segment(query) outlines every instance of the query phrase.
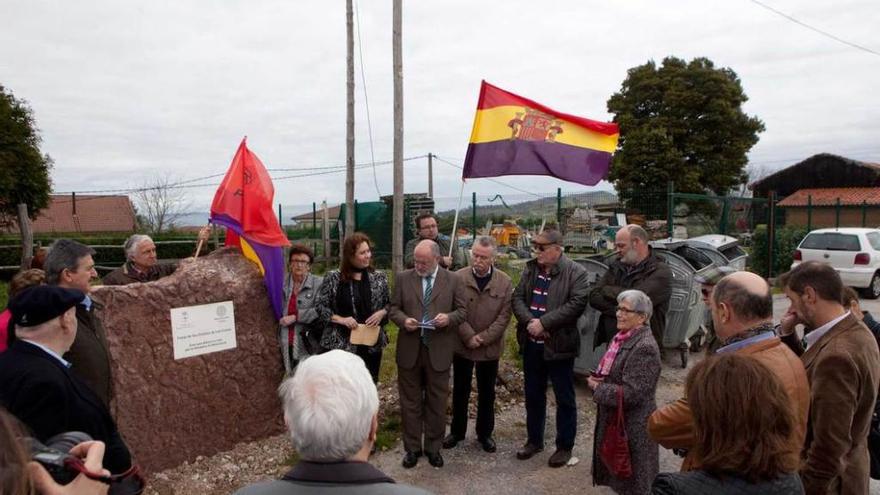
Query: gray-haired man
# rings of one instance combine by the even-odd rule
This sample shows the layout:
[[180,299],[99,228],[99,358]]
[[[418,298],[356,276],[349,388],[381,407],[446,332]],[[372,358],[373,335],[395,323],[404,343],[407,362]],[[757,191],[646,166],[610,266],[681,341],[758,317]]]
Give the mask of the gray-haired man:
[[[158,262],[156,245],[150,236],[139,234],[134,234],[127,239],[123,246],[125,253],[126,261],[122,266],[111,272],[102,279],[104,285],[125,285],[133,283],[139,283],[156,281],[175,272],[178,264]],[[207,240],[210,231],[210,227],[203,227],[199,233],[198,239],[203,242]]]
[[496,452],[496,445],[492,435],[494,428],[495,385],[500,357],[503,349],[504,335],[511,318],[511,304],[512,284],[508,275],[493,267],[496,252],[495,241],[491,237],[481,236],[476,239],[471,250],[471,266],[456,271],[467,302],[467,319],[458,326],[459,337],[453,361],[453,412],[450,434],[444,439],[443,448],[452,448],[465,438],[468,418],[468,407],[472,377],[476,368],[478,396],[476,431],[478,441],[485,452]]
[[395,484],[394,480],[367,462],[378,430],[378,393],[370,375],[361,359],[354,354],[340,350],[333,350],[324,354],[313,356],[299,364],[294,376],[284,381],[279,388],[285,419],[293,444],[301,459],[296,466],[279,480],[255,484],[238,490],[234,495],[276,495],[332,493],[365,495],[382,494],[396,494],[417,495],[430,493],[418,488]]

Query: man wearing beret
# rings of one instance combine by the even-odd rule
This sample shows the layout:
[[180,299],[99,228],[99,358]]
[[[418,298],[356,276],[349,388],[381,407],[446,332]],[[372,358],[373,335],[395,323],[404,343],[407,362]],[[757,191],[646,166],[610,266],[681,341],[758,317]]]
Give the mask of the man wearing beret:
[[72,431],[81,431],[106,444],[104,466],[113,473],[122,473],[131,467],[130,454],[108,410],[94,392],[70,370],[70,363],[62,358],[74,342],[77,332],[76,307],[86,295],[81,291],[53,286],[35,286],[22,291],[9,303],[15,330],[16,340],[8,350],[0,355],[0,404],[25,424],[36,438],[43,442],[60,433]]

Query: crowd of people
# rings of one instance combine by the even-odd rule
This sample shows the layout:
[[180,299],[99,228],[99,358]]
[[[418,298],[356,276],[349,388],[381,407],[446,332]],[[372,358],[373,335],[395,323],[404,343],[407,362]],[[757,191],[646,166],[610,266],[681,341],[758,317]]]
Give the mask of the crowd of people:
[[[532,239],[534,258],[525,263],[518,284],[495,266],[497,250],[493,237],[477,237],[470,250],[470,265],[438,230],[436,217],[422,214],[414,220],[418,238],[407,244],[405,258],[410,267],[396,274],[391,285],[384,271],[374,269],[371,239],[359,232],[342,241],[340,267],[320,277],[310,273],[315,254],[306,246],[294,245],[289,251],[284,314],[279,322],[279,345],[287,377],[279,389],[288,431],[301,460],[283,479],[242,488],[240,495],[267,495],[339,490],[361,493],[427,493],[417,488],[398,484],[368,463],[378,428],[378,393],[383,353],[390,339],[386,326],[391,321],[398,327],[395,354],[402,426],[403,468],[414,468],[423,456],[434,469],[444,467],[442,450],[455,448],[467,438],[469,402],[474,374],[477,385],[475,439],[485,453],[495,453],[495,385],[507,329],[513,317],[523,365],[526,426],[516,458],[524,461],[540,455],[545,447],[548,381],[555,396],[555,439],[546,465],[557,468],[571,464],[578,424],[574,362],[582,347],[578,321],[589,305],[601,313],[592,346],[608,346],[585,382],[597,407],[591,462],[592,482],[624,494],[769,493],[868,493],[870,474],[869,433],[878,431],[877,396],[880,383],[880,327],[830,266],[815,262],[804,262],[779,278],[778,284],[792,305],[782,320],[775,323],[770,283],[756,274],[719,267],[701,274],[702,295],[711,315],[706,356],[688,373],[684,397],[658,408],[656,399],[673,274],[650,245],[647,232],[636,224],[622,227],[615,238],[617,256],[602,279],[592,284],[585,268],[565,255],[560,232],[548,228]],[[23,272],[13,280],[8,314],[9,348],[0,354],[0,403],[41,441],[61,431],[82,430],[97,440],[75,452],[93,465],[99,449],[98,468],[121,474],[131,469],[131,456],[107,409],[113,393],[106,336],[88,294],[95,275],[92,250],[72,240],[58,240],[45,258],[44,273]],[[144,236],[133,236],[125,246],[128,262],[106,278],[120,284],[157,280],[175,268],[157,264],[154,243]],[[660,445],[683,457],[680,473],[659,473]],[[452,396],[451,425],[447,433],[447,401]],[[34,467],[34,484],[49,486]]]

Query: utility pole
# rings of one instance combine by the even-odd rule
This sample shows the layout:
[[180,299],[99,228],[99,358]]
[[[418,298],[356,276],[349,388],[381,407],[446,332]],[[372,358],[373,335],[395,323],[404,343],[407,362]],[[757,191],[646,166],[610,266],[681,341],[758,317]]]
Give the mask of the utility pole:
[[432,199],[434,198],[433,189],[433,166],[432,161],[433,155],[429,151],[428,156],[428,196]]
[[401,37],[402,29],[402,0],[393,0],[393,24],[392,31],[393,59],[393,125],[394,129],[393,148],[393,215],[392,238],[392,266],[396,273],[403,270],[403,218],[404,214],[403,195],[404,189],[403,166],[403,104],[402,57]]
[[355,144],[354,127],[354,90],[353,35],[353,0],[346,0],[347,50],[347,103],[346,112],[347,116],[346,129],[346,202],[345,225],[345,236],[351,235],[354,231],[354,182],[355,178],[354,149]]

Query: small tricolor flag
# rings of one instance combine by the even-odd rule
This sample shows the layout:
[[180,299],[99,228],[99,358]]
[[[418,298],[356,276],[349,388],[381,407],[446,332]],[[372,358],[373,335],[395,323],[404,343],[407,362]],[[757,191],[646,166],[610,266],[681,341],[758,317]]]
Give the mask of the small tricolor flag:
[[277,320],[283,315],[283,280],[284,274],[283,247],[291,245],[281,229],[273,209],[274,188],[270,176],[257,156],[248,149],[244,137],[223,180],[218,189],[212,202],[210,222],[227,227],[226,245],[240,247],[244,256],[257,264],[264,278],[269,298]]
[[616,150],[619,134],[617,124],[601,122],[555,111],[541,104],[506,91],[483,81],[481,87],[472,133],[464,164],[463,178],[475,178],[511,175],[547,175],[586,185],[594,185],[607,176],[612,154]]

